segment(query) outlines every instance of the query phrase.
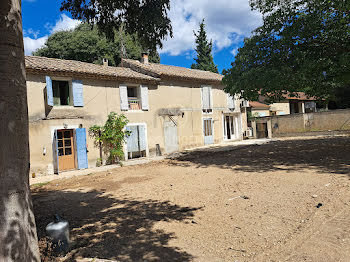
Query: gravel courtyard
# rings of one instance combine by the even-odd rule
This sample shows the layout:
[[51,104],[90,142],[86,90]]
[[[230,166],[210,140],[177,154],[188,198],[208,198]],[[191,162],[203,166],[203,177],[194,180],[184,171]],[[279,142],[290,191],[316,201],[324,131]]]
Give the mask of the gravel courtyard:
[[74,178],[54,181],[40,187],[32,186],[34,207],[43,261],[55,261],[46,249],[45,228],[56,212],[70,222],[72,249],[65,257],[59,257],[58,261],[75,261],[81,258],[96,258],[117,261],[300,261],[350,261],[350,137],[277,141],[267,144],[236,147],[224,152],[216,152],[212,149],[188,153],[177,158],[136,166],[130,166]]

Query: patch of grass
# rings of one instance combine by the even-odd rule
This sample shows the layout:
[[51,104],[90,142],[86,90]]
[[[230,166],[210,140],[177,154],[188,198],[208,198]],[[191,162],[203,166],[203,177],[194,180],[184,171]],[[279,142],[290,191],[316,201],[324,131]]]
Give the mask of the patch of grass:
[[32,185],[31,187],[35,188],[39,188],[50,183],[51,182],[45,182],[41,183],[37,183]]

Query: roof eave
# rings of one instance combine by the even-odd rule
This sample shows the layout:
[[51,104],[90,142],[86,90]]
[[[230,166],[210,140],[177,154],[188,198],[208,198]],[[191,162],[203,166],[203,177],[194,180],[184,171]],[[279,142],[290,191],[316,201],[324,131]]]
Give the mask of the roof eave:
[[130,81],[138,83],[147,83],[156,84],[160,82],[160,79],[157,78],[151,79],[133,77],[106,75],[97,74],[91,73],[87,73],[71,72],[56,70],[40,69],[26,68],[26,73],[28,74],[29,73],[37,75],[50,74],[52,74],[58,76],[75,77],[79,77],[91,79],[97,79],[115,81]]

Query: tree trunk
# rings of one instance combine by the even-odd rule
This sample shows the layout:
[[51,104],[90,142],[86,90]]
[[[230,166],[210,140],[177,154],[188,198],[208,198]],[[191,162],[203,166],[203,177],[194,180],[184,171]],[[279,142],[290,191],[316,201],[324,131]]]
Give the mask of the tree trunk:
[[39,254],[35,221],[33,213],[29,184],[29,144],[27,102],[22,27],[21,6],[21,0],[0,0],[0,261],[23,261],[25,262],[40,261]]

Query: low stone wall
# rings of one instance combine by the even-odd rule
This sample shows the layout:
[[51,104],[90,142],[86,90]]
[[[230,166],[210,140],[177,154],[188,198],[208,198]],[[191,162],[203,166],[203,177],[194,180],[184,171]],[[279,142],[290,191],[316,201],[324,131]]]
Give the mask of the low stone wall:
[[350,109],[345,109],[343,110],[339,110],[302,114],[296,114],[279,116],[275,116],[271,117],[271,122],[272,137],[283,137],[288,136],[328,134],[337,133],[350,133]]

